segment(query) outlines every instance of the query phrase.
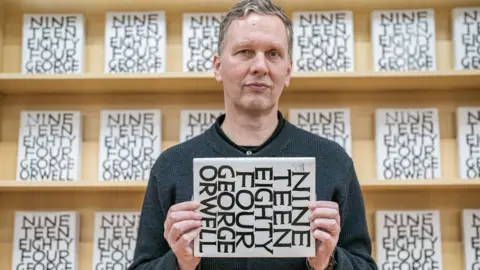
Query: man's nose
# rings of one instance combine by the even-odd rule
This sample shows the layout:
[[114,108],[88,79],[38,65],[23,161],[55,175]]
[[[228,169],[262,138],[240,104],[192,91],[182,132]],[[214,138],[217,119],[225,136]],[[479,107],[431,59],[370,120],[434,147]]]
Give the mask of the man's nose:
[[260,52],[255,55],[256,56],[252,59],[251,72],[252,73],[256,75],[265,75],[268,73],[268,69],[267,60],[264,54],[265,53]]

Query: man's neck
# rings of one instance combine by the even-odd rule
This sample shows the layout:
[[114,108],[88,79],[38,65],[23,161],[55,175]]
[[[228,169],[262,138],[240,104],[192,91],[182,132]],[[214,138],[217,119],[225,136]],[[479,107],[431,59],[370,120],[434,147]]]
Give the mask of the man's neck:
[[224,133],[236,144],[242,146],[258,146],[265,142],[274,132],[278,124],[278,115],[277,110],[273,110],[267,114],[255,116],[244,114],[240,114],[234,111],[228,111],[222,124],[221,127]]

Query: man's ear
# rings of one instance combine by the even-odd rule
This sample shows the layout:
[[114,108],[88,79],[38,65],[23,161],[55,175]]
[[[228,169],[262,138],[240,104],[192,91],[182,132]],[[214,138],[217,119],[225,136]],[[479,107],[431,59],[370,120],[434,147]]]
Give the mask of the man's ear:
[[222,80],[221,72],[220,72],[222,67],[221,64],[221,57],[217,54],[215,54],[213,58],[213,68],[215,79],[219,82],[223,81]]
[[291,76],[292,72],[292,68],[293,62],[291,58],[289,61],[288,69],[287,67],[287,72],[284,83],[285,87],[288,87],[290,84]]

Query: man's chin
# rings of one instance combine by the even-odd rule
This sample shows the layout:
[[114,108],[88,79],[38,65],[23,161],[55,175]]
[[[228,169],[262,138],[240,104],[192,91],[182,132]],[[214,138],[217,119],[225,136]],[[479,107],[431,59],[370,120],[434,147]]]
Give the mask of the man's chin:
[[274,107],[272,103],[261,100],[254,100],[247,102],[243,102],[243,103],[239,105],[246,111],[250,112],[254,114],[262,114],[270,112]]

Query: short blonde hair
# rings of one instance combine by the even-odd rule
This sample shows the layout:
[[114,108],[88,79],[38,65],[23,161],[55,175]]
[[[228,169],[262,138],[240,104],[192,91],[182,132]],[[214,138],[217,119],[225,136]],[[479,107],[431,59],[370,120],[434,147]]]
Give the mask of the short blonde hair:
[[273,4],[271,0],[241,0],[231,8],[225,16],[220,25],[218,41],[218,54],[221,55],[222,53],[224,42],[226,38],[229,27],[234,20],[246,16],[250,13],[254,13],[266,15],[275,15],[279,17],[282,21],[285,26],[287,34],[288,44],[288,54],[290,59],[292,58],[293,36],[292,22],[291,21],[283,10],[277,5]]

